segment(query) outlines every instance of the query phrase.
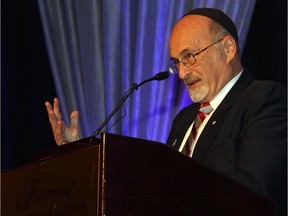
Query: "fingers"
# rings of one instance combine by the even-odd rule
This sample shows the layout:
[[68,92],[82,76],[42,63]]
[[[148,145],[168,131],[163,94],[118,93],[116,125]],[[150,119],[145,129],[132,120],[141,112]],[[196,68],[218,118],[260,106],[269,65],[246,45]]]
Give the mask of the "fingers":
[[78,129],[78,125],[79,113],[76,109],[74,112],[73,110],[70,116],[70,122],[72,127],[77,127]]
[[47,102],[46,100],[45,105],[48,113],[49,110],[52,110],[52,106],[50,102],[48,101]]
[[55,115],[58,120],[62,120],[62,115],[60,109],[59,102],[58,98],[54,98],[53,109]]
[[56,130],[57,122],[58,120],[53,110],[53,108],[50,102],[46,101],[45,104],[47,112],[49,119],[53,132]]
[[55,128],[54,134],[54,138],[56,143],[58,146],[62,145],[62,141],[65,140],[64,129],[63,130],[64,124],[63,126],[63,121],[57,121]]
[[57,121],[62,120],[62,115],[60,109],[59,102],[58,98],[54,98],[53,107],[52,106],[50,102],[46,101],[45,104],[48,115],[49,116],[49,120],[53,127],[57,126],[56,125]]

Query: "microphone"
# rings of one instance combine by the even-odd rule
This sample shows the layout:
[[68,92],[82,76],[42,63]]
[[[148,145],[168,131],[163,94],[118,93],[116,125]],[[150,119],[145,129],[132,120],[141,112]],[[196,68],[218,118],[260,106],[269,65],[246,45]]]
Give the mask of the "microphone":
[[167,71],[163,71],[158,73],[154,76],[150,78],[145,80],[138,84],[134,83],[124,95],[122,98],[122,99],[116,107],[111,113],[99,127],[93,134],[90,139],[90,145],[92,140],[92,139],[100,133],[103,128],[113,116],[124,103],[132,93],[136,90],[138,90],[139,87],[148,82],[155,80],[160,81],[168,78],[169,77],[169,73]]
[[166,71],[162,72],[161,72],[157,74],[154,76],[157,81],[160,81],[168,78],[169,77],[169,73]]
[[169,73],[166,71],[162,72],[157,73],[154,77],[153,77],[143,81],[137,85],[137,88],[141,86],[145,83],[155,80],[160,81],[165,79],[169,77]]

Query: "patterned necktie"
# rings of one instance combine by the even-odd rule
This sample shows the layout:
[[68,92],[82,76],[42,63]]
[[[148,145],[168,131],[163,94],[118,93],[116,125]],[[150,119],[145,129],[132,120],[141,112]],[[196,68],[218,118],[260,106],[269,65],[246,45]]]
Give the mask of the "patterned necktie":
[[189,157],[191,152],[192,146],[193,146],[197,136],[197,132],[199,127],[204,120],[207,114],[208,115],[213,109],[208,101],[208,103],[206,103],[202,104],[195,119],[192,129],[192,131],[187,140],[185,146],[183,150]]

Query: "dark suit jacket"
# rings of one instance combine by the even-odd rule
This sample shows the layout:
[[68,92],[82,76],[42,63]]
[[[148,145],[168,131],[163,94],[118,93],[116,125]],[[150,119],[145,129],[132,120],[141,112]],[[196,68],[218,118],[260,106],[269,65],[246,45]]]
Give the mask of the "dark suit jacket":
[[[268,81],[255,81],[245,69],[241,76],[212,115],[197,142],[192,158],[239,181],[260,192],[268,195],[276,199],[283,195],[283,188],[286,184],[286,171],[287,167],[286,162],[287,153],[286,146],[287,143],[286,88],[276,82]],[[195,103],[181,110],[174,120],[167,144],[173,148],[178,150],[188,128],[194,120],[200,105]]]

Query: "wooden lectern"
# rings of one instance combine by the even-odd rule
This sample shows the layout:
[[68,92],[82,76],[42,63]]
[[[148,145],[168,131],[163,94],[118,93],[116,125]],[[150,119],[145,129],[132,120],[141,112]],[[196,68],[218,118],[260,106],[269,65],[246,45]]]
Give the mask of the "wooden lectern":
[[274,202],[270,199],[227,177],[160,143],[112,134],[103,133],[100,140],[96,140],[89,144],[89,139],[85,139],[52,149],[39,155],[37,159],[24,166],[2,173],[2,187],[1,208],[2,216],[70,216],[81,215],[94,216],[149,216],[153,215],[162,216],[247,216],[270,216],[274,215]]

